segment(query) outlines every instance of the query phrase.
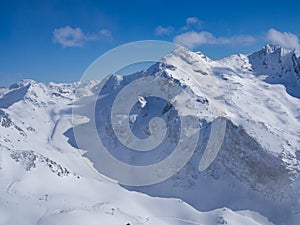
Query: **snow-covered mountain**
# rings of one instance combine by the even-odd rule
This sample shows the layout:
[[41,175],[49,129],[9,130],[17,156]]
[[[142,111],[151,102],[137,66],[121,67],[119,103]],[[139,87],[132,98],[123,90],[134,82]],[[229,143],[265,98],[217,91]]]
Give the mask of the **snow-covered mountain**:
[[298,98],[300,97],[299,87],[300,75],[300,60],[299,53],[293,50],[289,50],[275,45],[266,45],[259,51],[249,55],[233,55],[219,61],[226,65],[230,65],[237,73],[242,74],[246,74],[250,72],[260,78],[271,84],[280,84],[284,85],[286,89],[289,94]]
[[[105,145],[110,146],[112,154],[120,160],[135,165],[147,164],[159,161],[167,157],[172,151],[177,142],[179,125],[176,110],[168,102],[146,97],[137,102],[131,111],[130,124],[133,133],[143,139],[149,135],[149,122],[151,118],[159,116],[168,124],[167,139],[153,152],[142,154],[126,150],[117,139],[110,122],[110,112],[112,103],[119,92],[138,77],[156,76],[165,78],[179,85],[193,96],[189,101],[183,102],[182,106],[194,109],[200,125],[199,141],[195,153],[182,170],[164,182],[148,186],[138,187],[123,186],[108,178],[97,174],[92,168],[98,164],[93,157],[78,147],[74,137],[72,117],[72,109],[79,83],[70,84],[38,83],[29,79],[0,90],[0,225],[48,224],[141,224],[225,224],[238,225],[243,224],[260,225],[296,225],[300,217],[300,182],[298,177],[300,169],[300,59],[296,52],[276,46],[267,45],[261,50],[249,55],[234,55],[216,62],[200,53],[194,53],[182,48],[177,49],[171,54],[164,57],[162,61],[145,70],[123,77],[114,74],[108,79],[99,102],[100,106],[97,116],[97,128]],[[198,170],[200,160],[209,139],[212,123],[217,118],[224,118],[227,122],[224,140],[219,153],[213,163],[203,173]],[[80,94],[88,100],[96,95],[99,82],[92,81],[80,88]]]

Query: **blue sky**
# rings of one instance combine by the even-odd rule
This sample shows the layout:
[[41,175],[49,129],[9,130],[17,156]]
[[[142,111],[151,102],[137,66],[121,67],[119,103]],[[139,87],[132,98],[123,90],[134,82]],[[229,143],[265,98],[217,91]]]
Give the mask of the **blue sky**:
[[77,0],[69,1],[48,0],[42,1],[29,1],[0,0],[0,85],[6,85],[24,79],[33,79],[44,82],[52,81],[59,82],[65,82],[78,81],[87,67],[99,56],[110,49],[125,43],[147,39],[173,41],[183,45],[195,51],[201,51],[212,58],[220,58],[235,53],[249,53],[257,50],[267,43],[280,44],[289,48],[299,48],[300,26],[300,1],[283,1],[279,3],[272,1],[194,1],[190,0],[180,1],[160,1],[156,0],[146,1],[139,0],[117,1],[81,1]]

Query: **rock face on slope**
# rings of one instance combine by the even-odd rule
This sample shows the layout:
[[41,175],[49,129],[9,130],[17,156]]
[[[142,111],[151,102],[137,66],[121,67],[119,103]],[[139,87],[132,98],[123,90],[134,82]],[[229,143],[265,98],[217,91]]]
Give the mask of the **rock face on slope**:
[[249,60],[252,65],[253,65],[253,70],[257,72],[256,73],[260,72],[261,74],[265,73],[266,74],[274,75],[283,76],[286,74],[295,72],[299,76],[298,72],[299,66],[297,61],[297,57],[294,51],[288,50],[283,48],[279,46],[269,45],[265,45],[263,49],[250,55],[249,56]]
[[[98,103],[101,107],[97,108],[97,129],[104,143],[114,157],[129,164],[140,166],[158,162],[167,158],[177,144],[180,130],[180,119],[175,107],[169,102],[149,96],[140,96],[130,113],[130,128],[137,137],[144,138],[149,137],[149,121],[154,117],[160,117],[166,122],[168,130],[165,139],[155,151],[139,154],[124,147],[117,138],[111,125],[111,106],[116,97],[124,87],[140,77],[154,76],[166,78],[186,91],[191,95],[190,100],[181,106],[195,110],[200,129],[198,145],[192,158],[181,171],[162,183],[144,187],[124,187],[128,189],[140,191],[155,196],[180,198],[199,210],[204,211],[227,207],[237,211],[247,209],[260,213],[276,224],[294,225],[291,221],[299,209],[299,184],[298,177],[300,170],[300,95],[299,80],[300,76],[299,57],[292,51],[275,46],[267,45],[262,50],[250,55],[235,55],[219,61],[211,60],[200,53],[195,53],[180,48],[164,58],[162,63],[156,64],[146,70],[124,77],[113,75],[108,80]],[[17,164],[23,166],[28,173],[39,170],[41,163],[61,179],[71,179],[69,174],[93,177],[89,172],[75,142],[72,124],[72,103],[75,98],[76,84],[42,84],[31,81],[25,81],[0,90],[0,143],[1,151],[9,151],[8,156]],[[204,172],[200,172],[198,167],[210,137],[213,121],[218,117],[226,118],[227,122],[225,136],[220,151],[213,163]],[[98,85],[96,80],[86,85],[81,93],[88,97],[96,94]],[[86,158],[92,157],[85,153]],[[5,166],[0,162],[0,168]]]

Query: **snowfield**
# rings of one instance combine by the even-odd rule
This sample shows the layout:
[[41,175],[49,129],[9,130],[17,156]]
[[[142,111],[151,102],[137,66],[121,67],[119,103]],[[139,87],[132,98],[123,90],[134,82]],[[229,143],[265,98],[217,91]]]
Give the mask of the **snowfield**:
[[[178,141],[180,126],[175,108],[167,102],[149,97],[141,96],[131,110],[130,125],[132,132],[142,139],[149,135],[149,122],[151,118],[159,116],[166,122],[168,129],[165,140],[155,151],[143,154],[125,149],[115,135],[111,123],[110,112],[112,103],[119,92],[137,78],[150,76],[163,77],[177,84],[193,96],[189,101],[179,101],[181,108],[194,109],[200,128],[198,145],[192,157],[179,173],[160,183],[152,185],[139,187],[120,185],[118,182],[96,172],[97,159],[76,144],[73,127],[81,124],[73,124],[72,109],[75,100],[76,107],[82,107],[81,102],[76,102],[76,91],[79,83],[66,84],[40,83],[30,80],[25,80],[8,87],[0,88],[0,225],[78,225],[85,224],[94,225],[142,225],[186,225],[190,224],[213,225],[221,224],[236,225],[298,225],[300,219],[300,58],[294,51],[285,49],[278,46],[267,45],[261,50],[249,55],[234,55],[215,62],[201,53],[195,53],[183,48],[176,49],[173,53],[164,57],[162,61],[145,70],[124,77],[114,74],[108,79],[98,103],[101,107],[97,108],[97,129],[105,145],[110,147],[112,155],[120,160],[133,165],[146,165],[163,160],[171,153]],[[221,149],[213,163],[205,171],[199,172],[199,165],[209,138],[213,121],[219,118],[226,120],[226,129]],[[99,82],[91,81],[83,86],[79,93],[87,102],[96,95]],[[89,123],[89,118],[78,117],[82,124]],[[83,135],[87,141],[92,141],[87,130]]]

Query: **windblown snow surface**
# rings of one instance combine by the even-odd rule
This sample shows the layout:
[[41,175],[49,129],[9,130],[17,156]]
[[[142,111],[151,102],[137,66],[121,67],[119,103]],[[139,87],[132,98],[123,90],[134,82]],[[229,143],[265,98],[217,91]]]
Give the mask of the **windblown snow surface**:
[[[298,225],[300,220],[300,183],[299,179],[300,163],[300,59],[294,52],[277,46],[267,45],[261,50],[249,55],[234,55],[216,62],[200,53],[196,53],[180,48],[163,58],[163,62],[155,64],[148,69],[128,76],[111,75],[104,89],[97,121],[99,132],[105,145],[110,146],[112,154],[120,160],[136,165],[143,165],[159,161],[167,157],[172,151],[178,139],[178,124],[176,110],[166,102],[153,98],[141,97],[131,112],[130,122],[132,131],[141,138],[145,138],[149,133],[149,120],[154,116],[161,116],[169,126],[166,140],[155,153],[143,155],[124,149],[115,136],[109,123],[111,103],[122,88],[138,77],[149,76],[162,76],[179,85],[193,95],[188,102],[183,102],[184,106],[196,109],[200,127],[199,142],[193,156],[181,171],[162,183],[140,187],[123,186],[112,180],[94,172],[95,160],[82,149],[78,149],[73,131],[72,110],[78,83],[69,84],[41,83],[30,80],[25,80],[6,88],[0,88],[0,225],[80,225],[85,224],[96,225],[139,225],[143,224],[168,225],[196,224],[207,225],[227,224],[232,225]],[[198,170],[200,160],[209,138],[212,122],[218,117],[226,118],[227,123],[225,136],[221,149],[213,163],[203,173]],[[87,98],[96,94],[99,82],[92,81],[81,87],[81,94]]]

